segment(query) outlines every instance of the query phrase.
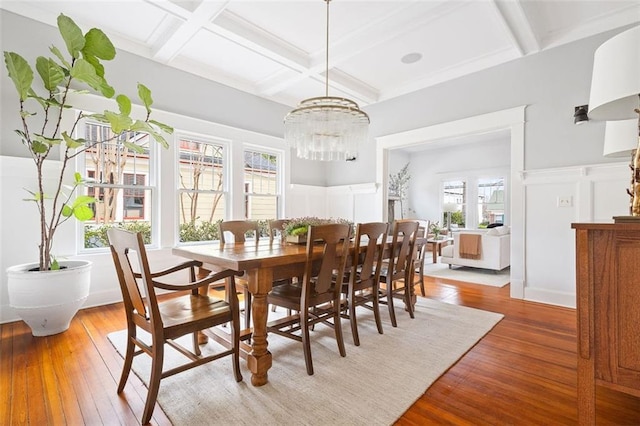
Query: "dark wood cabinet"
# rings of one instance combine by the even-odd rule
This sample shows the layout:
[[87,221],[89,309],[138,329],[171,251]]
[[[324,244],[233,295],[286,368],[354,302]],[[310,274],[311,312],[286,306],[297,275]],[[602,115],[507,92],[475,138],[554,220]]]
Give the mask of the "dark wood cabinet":
[[591,224],[572,224],[576,232],[576,276],[578,352],[578,376],[577,387],[579,425],[595,425],[596,406],[595,401],[595,386],[600,385],[640,397],[640,220],[639,223]]

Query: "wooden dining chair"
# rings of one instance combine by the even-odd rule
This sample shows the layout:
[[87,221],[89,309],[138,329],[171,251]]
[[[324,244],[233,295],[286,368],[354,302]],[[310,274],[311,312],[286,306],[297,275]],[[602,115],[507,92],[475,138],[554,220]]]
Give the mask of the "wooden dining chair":
[[385,284],[385,288],[380,290],[380,303],[387,304],[391,322],[393,327],[397,327],[393,298],[399,298],[404,300],[405,307],[411,318],[414,318],[412,295],[414,267],[414,262],[413,255],[418,228],[418,222],[414,220],[395,220],[393,226],[391,246],[389,246],[390,254],[388,262],[384,262],[380,275],[380,282]]
[[[246,243],[247,234],[253,234],[257,245],[260,235],[259,225],[257,221],[243,220],[233,220],[231,221],[223,221],[219,223],[220,244],[223,245],[228,241],[228,237],[231,236],[233,240],[228,242],[242,243]],[[248,290],[248,281],[245,276],[237,279],[237,286],[241,288],[243,293],[244,307],[243,309],[245,321],[245,328],[249,330],[251,323],[251,311],[252,299],[251,294]]]
[[[414,285],[419,284],[422,297],[426,296],[424,284],[424,263],[427,250],[426,237],[427,239],[430,222],[429,220],[418,220],[418,233],[417,231],[416,245],[414,252],[414,269],[415,275],[418,279],[414,281]],[[420,239],[420,244],[417,243]]]
[[388,232],[388,224],[383,222],[357,224],[354,246],[354,254],[349,271],[345,276],[345,282],[340,290],[346,295],[347,303],[343,311],[343,317],[349,319],[355,346],[359,346],[360,344],[357,326],[356,313],[357,306],[363,306],[373,311],[378,333],[383,334],[379,308],[379,281],[387,232]]
[[[161,271],[151,272],[141,233],[134,233],[113,227],[107,231],[110,246],[123,298],[127,321],[127,343],[122,373],[117,390],[118,395],[123,391],[131,369],[133,357],[143,353],[150,355],[152,364],[147,396],[142,417],[142,424],[148,423],[153,413],[161,379],[226,356],[232,356],[235,381],[242,381],[239,363],[239,309],[235,289],[234,271],[225,270],[196,281],[195,268],[201,266],[201,261],[188,261]],[[231,323],[232,348],[204,357],[198,344],[198,332],[209,334],[210,327]],[[191,361],[163,372],[164,349],[167,343]],[[198,294],[198,289],[224,279],[227,281],[228,292],[224,300]],[[162,282],[157,278],[188,269],[191,282],[181,285]],[[193,351],[176,342],[175,339],[189,334],[193,334]],[[156,294],[157,289],[173,291],[183,295],[165,298],[160,302]],[[150,334],[150,344],[139,337],[137,331],[138,327]],[[133,271],[132,264],[138,265],[140,272]]]
[[[232,220],[230,221],[223,221],[219,223],[220,244],[224,244],[227,242],[243,243],[246,241],[247,233],[253,235],[257,243],[259,241],[260,233],[258,221],[244,220]],[[233,237],[233,241],[226,241],[229,235]]]
[[[269,236],[270,244],[273,244],[273,242],[276,238],[280,238],[280,243],[282,244],[286,243],[284,229],[290,221],[289,219],[279,219],[277,220],[269,220],[268,223]],[[274,281],[272,285],[276,286],[293,282],[291,278],[279,280]],[[271,308],[272,312],[276,312],[276,306],[272,304]],[[287,315],[291,315],[291,310],[287,310]]]
[[271,244],[277,236],[278,238],[279,236],[281,244],[285,242],[285,238],[284,229],[290,221],[289,219],[280,219],[276,220],[268,220],[269,238]]
[[346,224],[326,224],[326,225],[309,226],[306,250],[306,259],[302,284],[290,283],[274,287],[267,296],[268,303],[296,311],[294,315],[272,321],[267,324],[267,331],[302,342],[307,373],[312,376],[314,372],[312,360],[309,329],[320,322],[333,328],[340,355],[346,357],[341,325],[341,290],[349,248],[349,238],[350,226]]

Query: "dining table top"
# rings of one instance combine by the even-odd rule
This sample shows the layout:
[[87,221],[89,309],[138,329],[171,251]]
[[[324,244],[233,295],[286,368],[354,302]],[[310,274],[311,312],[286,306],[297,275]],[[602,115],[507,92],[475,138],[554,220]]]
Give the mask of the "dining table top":
[[[173,254],[207,263],[214,262],[217,266],[237,270],[244,270],[277,266],[284,264],[302,262],[306,261],[306,244],[283,243],[279,240],[270,241],[264,238],[256,244],[255,240],[248,240],[243,243],[227,243],[223,244],[215,243],[173,247]],[[318,257],[322,256],[322,246],[318,244],[317,249]]]

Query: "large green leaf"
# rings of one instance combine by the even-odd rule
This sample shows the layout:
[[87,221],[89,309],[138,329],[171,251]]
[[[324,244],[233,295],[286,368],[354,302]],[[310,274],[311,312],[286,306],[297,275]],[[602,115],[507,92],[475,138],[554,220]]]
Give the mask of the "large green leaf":
[[141,146],[131,142],[126,141],[122,143],[124,144],[123,145],[129,149],[139,154],[143,154],[144,153],[144,149]]
[[71,65],[64,57],[60,51],[56,46],[52,46],[51,45],[50,50],[61,62],[67,69],[67,72],[70,68],[71,70]]
[[16,53],[12,52],[8,52],[4,51],[4,58],[8,74],[15,86],[21,101],[26,100],[31,89],[31,85],[33,81],[33,71],[25,59]]
[[169,147],[168,143],[163,136],[152,127],[148,122],[137,120],[131,128],[131,130],[137,131],[141,131],[145,132],[149,134],[153,137],[156,142],[160,143],[165,149]]
[[83,205],[82,206],[78,206],[73,209],[74,217],[80,221],[85,221],[90,220],[92,219],[94,215],[93,211],[89,206]]
[[34,138],[33,139],[38,141],[39,142],[46,144],[50,146],[59,145],[62,141],[62,139],[58,138],[52,138],[39,134],[34,134]]
[[69,206],[66,204],[62,207],[61,214],[65,217],[70,217],[73,213],[73,209]]
[[103,78],[105,73],[104,66],[102,65],[97,57],[83,53],[83,58],[93,66],[96,72],[96,74]]
[[121,94],[116,97],[116,100],[119,106],[120,113],[123,115],[129,116],[131,112],[131,100],[126,96]]
[[105,111],[104,115],[107,119],[114,133],[118,134],[126,130],[130,129],[133,123],[132,119],[130,117],[119,114],[109,111]]
[[151,92],[147,87],[140,83],[138,83],[138,95],[139,97],[142,101],[149,115],[151,112],[151,108],[150,108],[153,103],[153,100],[151,96]]
[[49,92],[53,92],[57,86],[64,78],[64,73],[61,67],[52,59],[41,56],[36,59],[36,69],[42,80],[44,86]]
[[84,44],[83,54],[93,56],[105,60],[113,60],[116,54],[116,50],[108,37],[100,29],[92,28],[85,36],[85,46]]
[[68,51],[73,58],[79,58],[80,51],[85,47],[85,39],[80,28],[75,23],[72,19],[61,13],[58,17],[57,22],[60,33],[66,44]]
[[100,87],[100,90],[103,96],[107,98],[111,98],[113,97],[115,93],[115,89],[111,86],[103,79],[103,82]]
[[74,149],[78,148],[84,145],[85,141],[86,140],[81,138],[79,139],[74,139],[69,136],[66,131],[62,133],[62,135],[66,144],[69,148]]
[[96,90],[100,90],[101,86],[105,80],[97,74],[95,69],[93,65],[84,59],[80,58],[74,64],[70,72],[72,77],[87,84],[91,87]]
[[174,132],[174,128],[163,123],[159,122],[155,120],[150,120],[149,123],[150,123],[157,126],[158,127],[163,131],[169,134],[171,134]]
[[81,195],[76,198],[73,203],[73,207],[75,208],[79,206],[95,203],[96,202],[95,198],[91,196]]

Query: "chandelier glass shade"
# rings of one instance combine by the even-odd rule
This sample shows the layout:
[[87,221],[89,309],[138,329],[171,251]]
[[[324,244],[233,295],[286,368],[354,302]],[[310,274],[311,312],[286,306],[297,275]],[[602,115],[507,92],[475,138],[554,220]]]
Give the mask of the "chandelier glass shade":
[[286,115],[284,121],[285,128],[284,137],[289,147],[295,149],[297,157],[303,159],[326,161],[337,161],[352,160],[356,158],[359,144],[366,141],[368,137],[369,116],[359,109],[358,104],[350,99],[328,96],[328,87],[329,15],[329,0],[325,0],[327,4],[327,47],[326,51],[325,96],[306,99],[300,102],[297,107]]
[[291,148],[295,148],[297,157],[304,159],[326,161],[341,161],[356,158],[359,141],[366,141],[368,134],[369,116],[359,109],[357,104],[349,99],[326,96],[306,99],[302,101],[295,110],[291,111],[285,118],[285,139]]

